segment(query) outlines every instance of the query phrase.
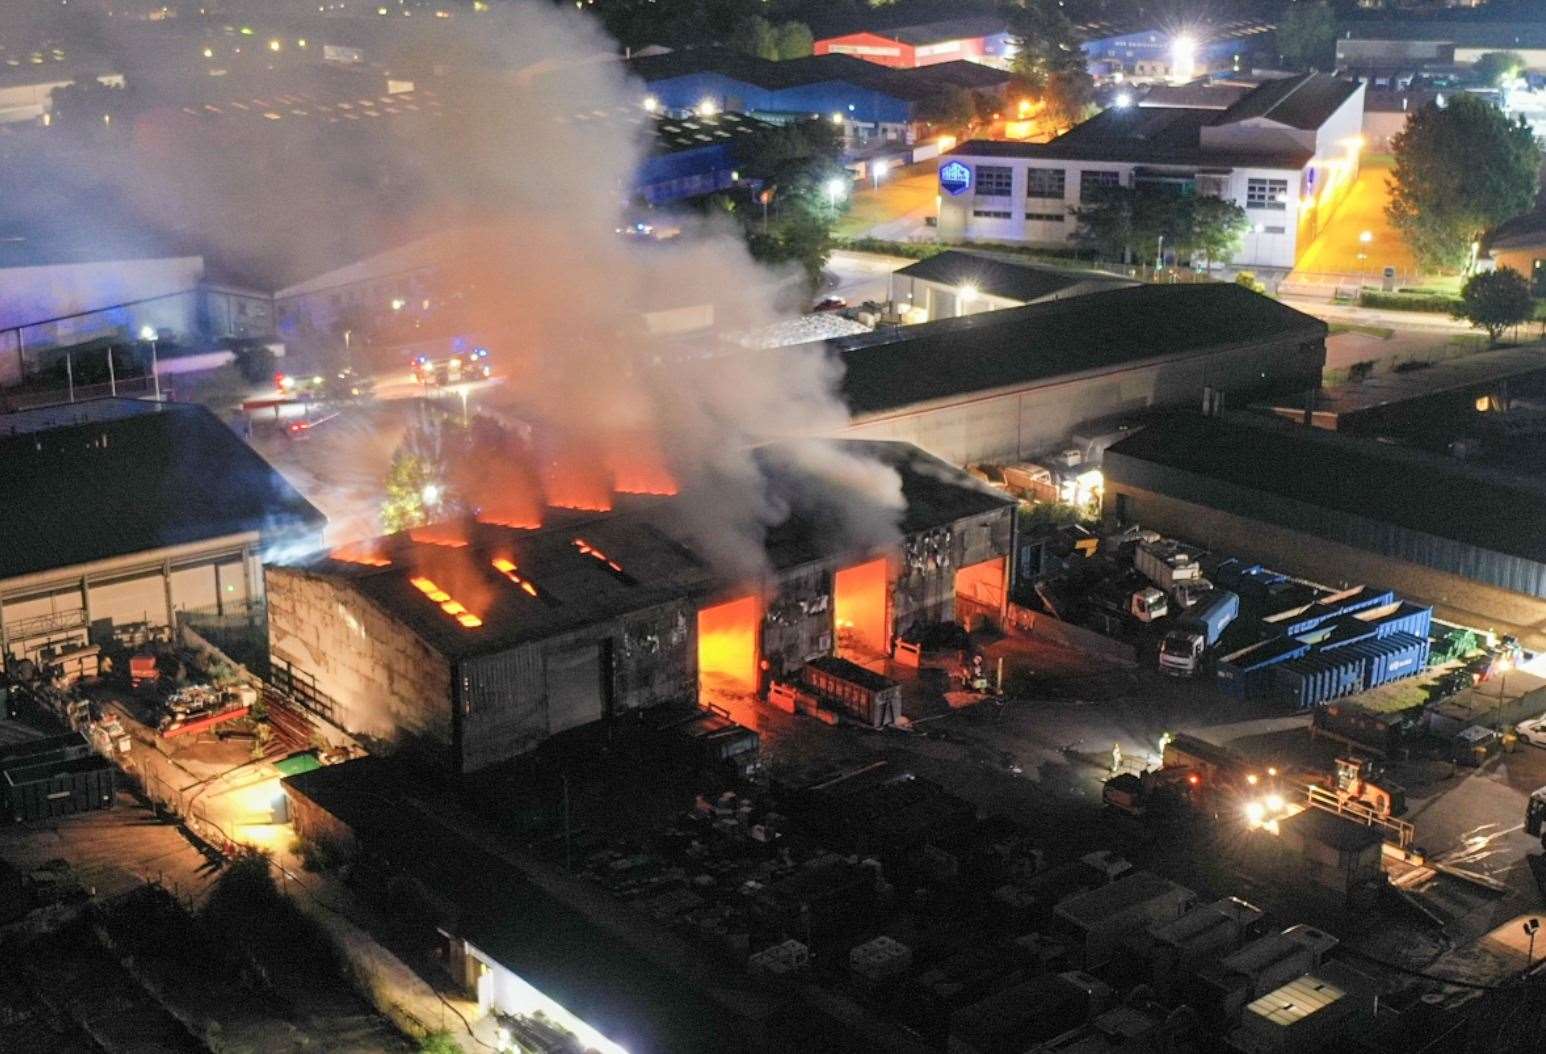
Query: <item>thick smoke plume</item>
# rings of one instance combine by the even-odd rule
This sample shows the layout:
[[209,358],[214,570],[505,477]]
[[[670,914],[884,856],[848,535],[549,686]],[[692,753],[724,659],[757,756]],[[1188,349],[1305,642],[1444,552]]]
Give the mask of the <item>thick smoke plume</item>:
[[[445,20],[398,19],[395,76],[414,81],[416,115],[374,120],[302,103],[276,104],[272,117],[227,106],[200,65],[201,33],[219,34],[216,22],[138,28],[121,40],[97,28],[68,46],[141,63],[124,71],[131,84],[168,100],[72,157],[51,138],[43,171],[24,183],[40,193],[39,215],[91,214],[90,205],[109,201],[170,247],[209,246],[217,258],[298,280],[387,243],[432,235],[450,286],[466,288],[471,337],[490,348],[504,386],[474,400],[532,440],[489,448],[488,471],[469,485],[490,519],[526,523],[541,497],[555,504],[602,506],[612,491],[681,491],[669,526],[732,575],[761,571],[765,532],[795,508],[819,509],[835,530],[856,545],[881,544],[894,536],[901,492],[895,471],[813,438],[838,432],[847,420],[836,366],[817,350],[746,351],[715,336],[772,323],[798,279],[756,265],[732,221],[696,218],[677,241],[659,245],[621,237],[632,176],[650,147],[642,84],[631,80],[614,44],[592,19],[565,6],[515,2]],[[753,447],[780,438],[801,441],[778,456],[811,483],[802,492],[769,488]],[[280,70],[276,84],[339,76],[313,62]],[[214,107],[185,106],[188,82],[216,93]],[[357,477],[359,466],[343,463],[337,478]],[[323,465],[312,470],[323,483],[334,474]],[[147,41],[176,39],[165,49]]]
[[[623,63],[583,60],[614,48],[586,19],[532,4],[511,12],[504,59],[521,73],[495,113],[476,109],[460,138],[489,144],[468,158],[478,180],[504,186],[497,205],[514,223],[492,226],[464,260],[469,284],[478,284],[477,327],[498,343],[514,409],[540,419],[539,456],[554,488],[605,493],[608,475],[619,490],[643,476],[646,491],[662,462],[683,490],[672,526],[728,573],[751,574],[761,569],[763,532],[800,504],[824,506],[851,541],[878,544],[893,535],[901,491],[895,471],[807,437],[829,434],[845,425],[848,411],[836,394],[839,375],[825,356],[815,351],[731,353],[702,333],[673,339],[650,335],[647,319],[700,318],[711,309],[715,330],[733,331],[772,323],[776,291],[790,276],[774,276],[751,260],[733,226],[698,223],[674,244],[644,244],[618,237],[628,178],[644,157],[643,86],[629,79]],[[755,443],[783,438],[803,438],[786,460],[828,496],[775,494],[751,452]]]

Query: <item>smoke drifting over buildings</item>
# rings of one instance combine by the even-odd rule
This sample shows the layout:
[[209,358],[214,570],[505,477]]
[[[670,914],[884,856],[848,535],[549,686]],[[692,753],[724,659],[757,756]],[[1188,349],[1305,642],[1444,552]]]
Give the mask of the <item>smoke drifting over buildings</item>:
[[[315,36],[303,61],[297,39],[226,36],[230,76],[208,77],[204,40],[223,31],[212,22],[176,20],[154,30],[89,20],[90,29],[61,31],[64,51],[116,60],[127,76],[129,112],[79,135],[57,125],[7,161],[63,176],[17,180],[39,199],[35,215],[89,218],[102,210],[131,219],[125,245],[210,253],[225,279],[270,290],[391,245],[431,238],[445,287],[462,290],[468,338],[491,349],[503,385],[473,397],[473,409],[517,425],[509,442],[483,445],[485,469],[460,485],[491,521],[529,522],[544,504],[604,508],[615,492],[681,493],[668,525],[730,572],[756,572],[764,529],[801,503],[830,507],[833,529],[860,541],[889,541],[900,499],[895,473],[821,443],[802,443],[796,455],[814,479],[845,492],[843,501],[769,492],[751,451],[760,441],[828,435],[847,421],[834,367],[819,352],[740,350],[716,335],[754,328],[778,319],[775,294],[790,299],[799,277],[773,274],[750,259],[733,219],[690,218],[683,236],[668,244],[623,237],[632,176],[654,139],[643,86],[630,80],[615,43],[586,14],[544,4],[510,4],[448,20],[358,20],[333,34],[383,32],[390,79],[413,84],[412,97],[370,99],[372,77],[360,69],[325,68]],[[352,108],[316,103],[338,97],[338,81],[361,83]],[[272,70],[243,67],[254,49],[289,62]],[[247,81],[261,87],[266,113],[239,89]],[[340,465],[341,472],[317,471],[319,479],[358,476],[359,465]],[[285,84],[299,97],[316,84],[315,99],[285,102]]]

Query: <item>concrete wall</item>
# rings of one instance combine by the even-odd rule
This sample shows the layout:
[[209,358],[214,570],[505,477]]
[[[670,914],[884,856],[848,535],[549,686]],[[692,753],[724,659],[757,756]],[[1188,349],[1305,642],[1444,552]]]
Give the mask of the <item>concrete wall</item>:
[[[152,258],[7,268],[0,275],[0,331],[19,330],[27,364],[36,363],[35,352],[109,335],[133,334],[146,324],[182,337],[195,331],[198,314],[198,286],[203,274],[202,257]],[[0,360],[0,380],[15,370],[14,364]],[[2,346],[11,350],[15,345],[14,332]]]
[[1300,391],[1317,384],[1325,357],[1324,340],[1302,341],[1297,339],[1202,353],[1190,357],[1135,365],[1101,374],[991,394],[965,396],[949,402],[854,419],[843,434],[859,438],[907,441],[952,464],[1019,461],[1065,445],[1065,438],[1089,422],[1136,413],[1156,407],[1200,405],[1202,389],[1207,385],[1229,392],[1231,405],[1242,405],[1244,393],[1272,391]]
[[1546,648],[1546,601],[1410,562],[1326,540],[1313,535],[1169,497],[1107,477],[1106,509],[1115,510],[1126,520],[1224,552],[1331,585],[1362,583],[1394,589],[1410,599],[1434,605],[1438,617],[1475,627],[1515,633],[1528,649]]
[[696,696],[696,642],[691,604],[674,600],[659,607],[495,654],[467,659],[460,663],[458,756],[462,772],[471,772],[518,756],[534,748],[550,736],[575,724],[572,714],[557,711],[550,696],[550,673],[568,656],[594,654],[600,670],[602,700],[598,717]]
[[446,763],[452,742],[452,671],[446,659],[360,594],[339,583],[294,568],[266,567],[270,652],[316,678],[317,687],[336,702],[335,719],[347,732],[389,748],[405,748],[425,754],[430,762]]
[[40,649],[101,637],[136,622],[154,628],[171,627],[176,612],[192,612],[207,615],[242,616],[262,603],[262,572],[253,548],[259,540],[256,532],[26,575],[0,582],[0,650],[19,658],[35,656]]

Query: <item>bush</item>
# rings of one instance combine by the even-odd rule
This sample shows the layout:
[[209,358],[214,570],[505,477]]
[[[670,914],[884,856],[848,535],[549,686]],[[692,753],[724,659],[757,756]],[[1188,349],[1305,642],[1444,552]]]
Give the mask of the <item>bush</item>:
[[1256,277],[1255,273],[1251,271],[1239,271],[1235,278],[1235,283],[1259,294],[1266,294],[1266,284]]
[[418,1049],[418,1054],[463,1054],[463,1049],[448,1030],[438,1030],[426,1034],[420,1042]]
[[1460,298],[1445,294],[1431,293],[1386,292],[1366,289],[1361,291],[1359,301],[1360,307],[1405,311],[1453,314],[1461,308]]
[[262,383],[272,378],[276,370],[277,360],[272,350],[265,344],[256,344],[237,349],[235,353],[235,364],[243,379],[253,384]]

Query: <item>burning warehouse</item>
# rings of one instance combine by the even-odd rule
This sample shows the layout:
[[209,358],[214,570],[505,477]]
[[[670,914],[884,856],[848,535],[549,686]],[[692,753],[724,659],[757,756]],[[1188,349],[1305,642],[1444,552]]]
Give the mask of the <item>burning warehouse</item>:
[[[267,567],[271,655],[298,680],[310,682],[338,724],[384,747],[423,750],[464,773],[525,753],[552,735],[638,709],[725,692],[750,695],[822,656],[880,654],[910,627],[951,620],[997,619],[1003,613],[1014,504],[908,444],[849,441],[838,445],[896,470],[903,501],[886,542],[858,544],[844,537],[816,507],[794,512],[768,531],[761,573],[730,577],[665,529],[681,511],[678,497],[619,494],[606,512],[548,508],[537,528],[472,521],[404,532],[297,562]],[[797,459],[759,458],[768,488],[799,487]]]

